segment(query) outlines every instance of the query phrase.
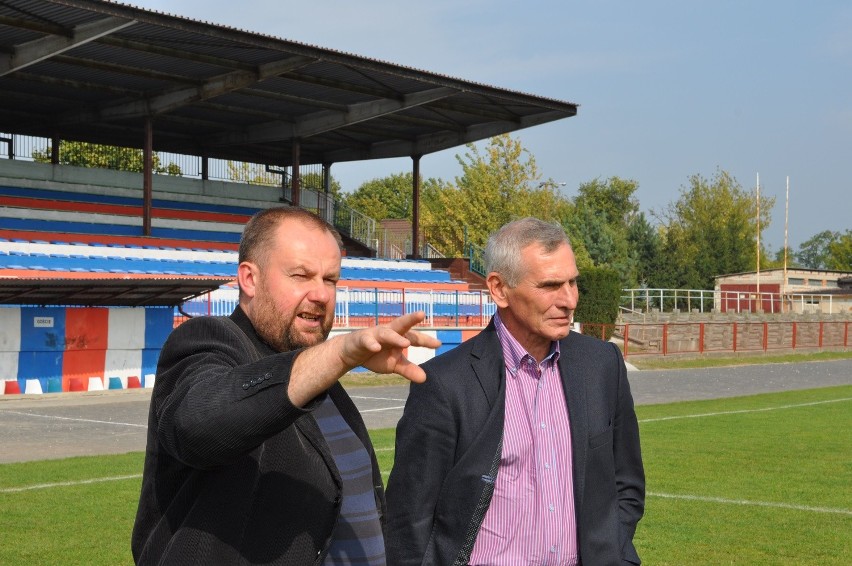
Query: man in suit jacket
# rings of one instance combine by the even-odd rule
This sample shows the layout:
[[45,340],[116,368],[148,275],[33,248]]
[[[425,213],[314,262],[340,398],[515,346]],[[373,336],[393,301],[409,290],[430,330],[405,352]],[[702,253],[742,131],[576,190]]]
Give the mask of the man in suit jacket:
[[198,317],[181,324],[169,337],[161,351],[150,409],[147,446],[140,499],[131,544],[136,564],[232,565],[386,564],[383,531],[384,496],[381,476],[367,431],[356,407],[337,380],[349,370],[360,365],[380,373],[396,372],[416,381],[426,378],[421,369],[404,358],[403,350],[410,345],[436,347],[438,341],[410,329],[423,319],[423,312],[403,316],[388,324],[326,340],[334,319],[335,291],[341,268],[339,237],[330,225],[305,210],[281,207],[261,211],[250,220],[241,239],[238,272],[241,301],[230,317]]
[[615,345],[569,331],[578,299],[576,282],[579,275],[569,241],[561,227],[528,217],[505,225],[490,238],[486,248],[487,283],[498,312],[480,335],[422,365],[427,381],[411,385],[404,413],[397,428],[395,464],[388,483],[388,561],[394,565],[487,565],[491,566],[640,564],[632,538],[644,510],[644,475],[637,422],[623,359]]

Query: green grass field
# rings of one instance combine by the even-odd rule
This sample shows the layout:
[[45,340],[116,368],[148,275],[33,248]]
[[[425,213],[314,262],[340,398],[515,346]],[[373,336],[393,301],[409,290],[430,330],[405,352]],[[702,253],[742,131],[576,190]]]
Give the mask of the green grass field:
[[[637,531],[636,544],[646,565],[789,564],[846,565],[852,552],[852,386],[846,386],[727,399],[638,407],[647,477],[647,512]],[[129,537],[137,502],[143,454],[133,453],[119,456],[91,457],[0,465],[0,564],[130,565]],[[393,430],[371,431],[383,471],[393,466]]]

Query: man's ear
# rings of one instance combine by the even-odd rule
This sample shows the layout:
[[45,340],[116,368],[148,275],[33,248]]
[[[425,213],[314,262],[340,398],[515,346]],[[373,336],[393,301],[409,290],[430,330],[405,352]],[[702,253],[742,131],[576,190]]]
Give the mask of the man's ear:
[[506,308],[508,305],[508,298],[506,293],[507,287],[504,280],[500,274],[496,272],[490,272],[486,278],[486,284],[489,290],[492,299],[499,308]]
[[255,296],[257,287],[259,284],[259,269],[256,263],[245,261],[239,264],[237,272],[239,286],[241,291],[246,297],[251,298]]

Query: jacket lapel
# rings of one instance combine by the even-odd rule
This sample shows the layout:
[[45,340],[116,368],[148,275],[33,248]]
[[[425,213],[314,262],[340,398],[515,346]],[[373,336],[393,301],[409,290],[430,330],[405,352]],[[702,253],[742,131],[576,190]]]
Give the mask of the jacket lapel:
[[502,350],[493,320],[478,336],[471,350],[471,366],[490,407],[494,407],[497,402],[502,390],[502,385],[505,378],[505,366],[502,354]]
[[569,333],[567,337],[560,342],[560,354],[559,367],[568,410],[571,432],[572,452],[573,481],[575,488],[575,508],[579,511],[582,507],[582,497],[584,490],[588,439],[586,390],[585,377],[582,368],[585,362],[578,351],[576,340],[573,340],[573,333]]

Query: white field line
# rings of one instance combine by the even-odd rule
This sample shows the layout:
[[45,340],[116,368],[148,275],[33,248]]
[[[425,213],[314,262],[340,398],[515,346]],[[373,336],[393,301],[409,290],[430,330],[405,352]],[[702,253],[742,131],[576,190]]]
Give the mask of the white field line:
[[695,501],[711,503],[716,503],[745,506],[753,506],[777,508],[811,512],[837,514],[847,515],[852,516],[852,510],[839,508],[834,508],[818,507],[777,502],[771,502],[731,499],[716,497],[681,494],[669,494],[663,493],[647,492],[647,496],[669,499],[675,499]]
[[349,395],[353,399],[377,400],[393,401],[396,402],[401,402],[405,403],[406,399],[391,398],[375,397],[363,396]]
[[373,409],[369,409],[361,410],[358,412],[363,413],[367,413],[383,411],[392,410],[404,409],[404,406],[396,406],[392,407],[388,407]]
[[[837,508],[829,508],[774,502],[729,499],[725,498],[679,494],[671,494],[648,492],[647,496],[671,499],[677,499],[730,505],[751,506],[778,508],[800,511],[822,513],[847,515],[852,516],[852,510]],[[141,474],[96,478],[74,481],[45,484],[39,484],[14,488],[0,488],[0,493],[16,493],[34,490],[73,486],[134,479],[141,479]],[[390,471],[385,471],[381,473],[383,477],[389,476]]]
[[132,479],[138,479],[142,477],[141,473],[129,475],[98,478],[92,478],[85,480],[79,480],[73,481],[42,484],[38,484],[13,488],[0,488],[0,493],[13,493],[50,488],[83,485],[115,481],[120,481]]
[[0,411],[0,414],[12,414],[24,416],[58,420],[103,424],[123,426],[142,428],[147,429],[147,424],[128,423],[115,421],[107,421],[88,419],[66,417],[18,411]]
[[738,414],[755,413],[812,406],[830,403],[843,402],[852,400],[852,398],[842,398],[836,399],[797,404],[786,405],[753,409],[748,409],[696,414],[643,419],[637,421],[640,423],[645,423],[674,420],[690,418],[697,418]]

